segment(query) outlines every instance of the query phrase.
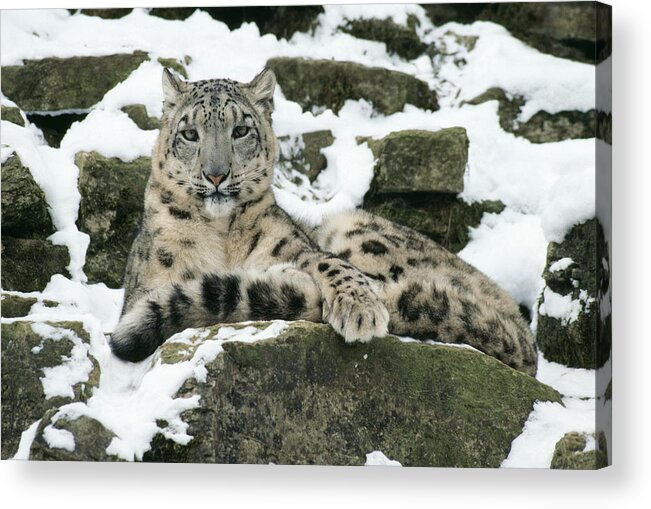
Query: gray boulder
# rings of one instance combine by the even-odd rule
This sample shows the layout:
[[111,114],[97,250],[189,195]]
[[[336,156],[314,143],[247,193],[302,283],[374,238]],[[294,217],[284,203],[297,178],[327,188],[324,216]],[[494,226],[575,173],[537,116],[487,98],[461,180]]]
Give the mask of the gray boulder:
[[[368,452],[379,449],[405,466],[497,467],[508,454],[513,439],[519,435],[535,401],[561,401],[558,393],[534,379],[476,351],[468,349],[401,341],[394,337],[376,338],[369,343],[348,345],[327,325],[296,321],[276,338],[253,343],[225,342],[224,352],[206,364],[207,380],[204,384],[190,378],[179,390],[177,397],[200,396],[200,407],[183,412],[182,416],[193,439],[184,447],[157,434],[144,460],[166,462],[363,465]],[[165,343],[159,352],[162,363],[172,364],[190,360],[202,342]],[[213,327],[211,335],[217,333],[219,327]],[[264,329],[266,323],[253,325]]]
[[144,206],[144,191],[151,169],[151,158],[142,157],[128,163],[116,158],[107,158],[95,152],[76,154],[75,163],[80,168],[79,185],[81,196],[78,224],[80,230],[90,235],[91,241],[87,252],[84,270],[90,282],[103,282],[113,288],[121,287],[126,260],[140,220]]
[[597,134],[597,114],[595,109],[584,112],[576,110],[570,111],[563,111],[552,114],[543,110],[536,113],[527,122],[522,122],[517,119],[526,100],[518,95],[510,99],[503,89],[492,88],[466,103],[476,105],[492,100],[497,100],[499,104],[499,119],[502,129],[515,135],[525,138],[534,143],[542,143],[555,142],[570,139],[577,139],[594,138]]
[[54,274],[67,274],[67,266],[69,262],[69,255],[68,250],[65,246],[55,245],[46,240],[17,238],[2,235],[1,243],[1,259],[2,263],[1,282],[3,290],[13,290],[26,292],[43,290]]
[[327,60],[310,60],[302,58],[279,57],[270,59],[267,64],[275,73],[281,89],[286,98],[300,104],[306,111],[315,108],[331,108],[336,114],[348,99],[354,100],[363,99],[371,102],[376,110],[382,114],[389,115],[403,110],[406,103],[425,109],[438,110],[438,104],[436,92],[429,89],[428,84],[407,74],[382,68],[367,67],[358,63]]
[[396,54],[404,59],[411,60],[418,57],[426,51],[427,45],[422,42],[416,32],[416,27],[419,21],[412,14],[408,18],[408,26],[399,25],[393,22],[390,18],[384,19],[370,18],[372,19],[355,19],[347,21],[340,29],[344,32],[349,34],[357,38],[371,40],[381,42],[385,44],[388,52],[391,54]]
[[20,113],[20,109],[15,107],[1,105],[0,110],[0,115],[1,119],[18,125],[24,127],[25,125],[25,121]]
[[39,60],[26,60],[22,66],[5,66],[2,70],[3,74],[1,86],[2,92],[25,111],[53,111],[75,109],[87,109],[101,100],[105,93],[127,78],[137,67],[150,58],[146,52],[137,51],[131,54],[123,54],[95,57],[49,58]]

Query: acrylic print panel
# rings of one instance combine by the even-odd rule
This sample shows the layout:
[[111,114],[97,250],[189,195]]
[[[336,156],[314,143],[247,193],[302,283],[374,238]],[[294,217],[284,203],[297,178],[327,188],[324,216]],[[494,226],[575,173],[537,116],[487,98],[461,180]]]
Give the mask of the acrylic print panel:
[[2,459],[594,469],[611,463],[610,242],[610,6],[590,3],[536,3],[2,11]]

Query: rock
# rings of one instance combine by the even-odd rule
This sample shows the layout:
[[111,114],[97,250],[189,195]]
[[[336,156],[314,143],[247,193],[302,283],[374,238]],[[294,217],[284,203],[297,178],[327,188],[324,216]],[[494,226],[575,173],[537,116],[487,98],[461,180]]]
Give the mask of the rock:
[[533,3],[499,3],[491,4],[479,15],[478,19],[490,21],[503,25],[516,37],[542,52],[565,58],[594,64],[597,46],[597,12],[596,3],[586,2],[553,2],[547,3],[535,2]]
[[15,238],[2,235],[1,245],[2,269],[1,275],[2,287],[5,290],[13,290],[26,292],[43,290],[54,274],[67,274],[66,269],[69,262],[69,256],[67,247],[52,244],[48,241],[39,239],[29,239]]
[[492,100],[497,100],[499,104],[498,114],[502,129],[517,136],[523,137],[534,143],[556,142],[568,139],[576,139],[595,138],[597,129],[597,119],[596,110],[590,110],[586,112],[576,111],[564,111],[552,114],[543,110],[536,113],[526,123],[518,120],[521,110],[525,103],[524,98],[519,96],[509,98],[503,89],[492,88],[466,103],[476,105]]
[[0,110],[0,115],[1,119],[18,125],[24,127],[25,125],[25,121],[20,113],[20,109],[15,107],[1,105]]
[[[76,419],[61,417],[53,421],[58,409],[52,409],[47,411],[38,427],[30,452],[29,459],[39,461],[118,461],[118,457],[107,454],[106,450],[115,436],[112,432],[107,429],[98,421],[86,416],[81,416]],[[75,448],[71,451],[60,447],[54,447],[47,441],[45,429],[49,427],[59,430],[65,430],[73,435]]]
[[5,318],[19,317],[27,315],[33,304],[37,303],[37,299],[32,297],[25,298],[20,296],[10,295],[3,293],[1,297],[1,316]]
[[[177,397],[200,396],[200,407],[183,412],[182,416],[193,439],[185,447],[158,434],[144,459],[148,461],[229,463],[363,465],[369,451],[380,450],[405,466],[497,467],[509,453],[512,440],[519,435],[535,401],[561,401],[558,393],[534,379],[474,350],[413,342],[402,342],[393,337],[375,338],[371,343],[346,345],[328,325],[296,321],[276,338],[253,343],[223,342],[224,352],[205,364],[207,378],[205,384],[189,378],[179,390]],[[164,344],[159,353],[161,363],[177,363],[191,358],[203,341]],[[210,336],[216,334],[219,327],[213,327]],[[254,326],[265,329],[265,323]]]
[[305,174],[312,183],[323,169],[327,168],[327,161],[325,156],[321,153],[321,149],[329,146],[333,144],[335,139],[330,130],[323,130],[305,133],[296,137],[285,136],[277,138],[280,144],[279,159],[279,165],[286,166]]
[[[212,17],[227,24],[230,30],[238,28],[245,22],[255,23],[259,29],[261,34],[270,33],[279,38],[289,39],[295,32],[306,32],[315,26],[317,16],[324,12],[322,5],[308,5],[306,6],[249,6],[227,7],[203,7],[199,9],[206,12]],[[196,6],[187,8],[155,8],[150,10],[150,14],[167,19],[185,19],[195,12]]]
[[420,108],[431,110],[438,110],[438,104],[436,92],[429,89],[428,84],[405,73],[379,68],[367,67],[357,63],[328,60],[310,60],[302,58],[279,57],[270,59],[267,64],[276,74],[277,80],[286,98],[300,104],[305,111],[315,108],[330,108],[337,114],[347,99],[356,100],[363,99],[372,103],[375,109],[382,114],[389,115],[403,110],[405,104],[411,104]]
[[563,469],[580,470],[597,469],[602,468],[608,465],[605,438],[603,433],[599,433],[599,438],[594,448],[588,451],[584,451],[589,436],[591,441],[596,439],[594,434],[588,435],[584,433],[571,432],[565,434],[556,445],[551,463],[551,469]]
[[357,38],[366,39],[385,43],[387,50],[390,54],[396,54],[408,60],[414,59],[424,53],[428,46],[420,40],[415,29],[418,21],[413,15],[408,18],[408,26],[399,25],[393,22],[390,18],[384,19],[370,18],[372,19],[356,19],[348,21],[344,26],[339,29]]
[[124,80],[141,64],[149,58],[146,52],[137,51],[131,54],[119,54],[97,57],[48,58],[40,60],[26,60],[22,66],[7,66],[2,69],[3,74],[1,86],[2,92],[19,106],[23,111],[53,111],[75,109],[87,109],[102,99],[105,93]]
[[[105,19],[118,19],[123,17],[132,12],[133,9],[129,8],[109,8],[103,9],[81,9],[77,12],[87,16],[92,16],[99,17]],[[78,10],[71,10],[74,15]]]
[[[610,349],[610,337],[598,339],[599,306],[597,297],[598,285],[597,277],[598,247],[603,245],[603,234],[596,218],[572,227],[562,243],[550,243],[548,247],[546,268],[543,274],[546,286],[540,301],[536,342],[546,359],[572,367],[595,369],[603,365],[609,357]],[[576,308],[575,316],[569,318],[561,318],[554,312],[555,304],[563,298],[572,300]],[[568,257],[573,262],[567,265]],[[556,263],[565,259],[567,263]]]
[[480,14],[486,9],[489,4],[483,3],[456,3],[440,4],[422,4],[421,7],[425,10],[427,15],[435,26],[440,26],[449,22],[454,22],[467,24],[476,21]]
[[[171,69],[175,71],[186,79],[188,79],[188,75],[185,67],[182,62],[176,59],[172,58],[158,58],[158,62],[164,67]],[[191,57],[186,57],[187,60]]]
[[29,169],[22,165],[20,158],[14,154],[2,165],[1,174],[2,235],[24,238],[39,238],[43,239],[52,234],[55,230],[49,214],[45,195],[33,178]]
[[[24,297],[3,292],[1,296],[1,316],[5,318],[22,317],[27,315],[34,304],[38,302],[38,299],[33,297]],[[58,306],[56,302],[48,300],[43,300],[42,303],[48,307],[53,307]]]
[[425,192],[458,193],[463,190],[463,175],[468,161],[468,139],[464,128],[454,127],[434,132],[421,130],[409,130],[393,132],[379,140],[358,137],[358,142],[366,142],[377,160],[374,179],[371,185],[371,194]]
[[160,128],[160,119],[148,116],[145,106],[141,104],[129,105],[121,108],[121,111],[125,112],[138,127],[143,130],[151,130]]
[[[99,364],[89,355],[89,371],[87,380],[73,387],[74,398],[57,396],[47,399],[41,379],[44,375],[44,369],[61,365],[65,358],[70,358],[75,343],[66,335],[57,340],[44,338],[33,330],[31,322],[17,321],[2,324],[1,360],[2,364],[1,378],[2,382],[2,459],[10,458],[15,454],[22,432],[43,416],[45,411],[73,401],[85,401],[91,394],[92,388],[99,384]],[[71,331],[84,343],[88,345],[91,340],[80,322],[56,322],[47,325]]]
[[469,228],[478,226],[484,213],[494,213],[499,214],[504,208],[504,204],[498,201],[486,201],[469,204],[453,195],[440,193],[432,194],[428,193],[422,194],[406,195],[365,199],[364,209],[390,220],[413,229],[427,236],[454,253],[458,252],[466,246],[470,239]]
[[106,158],[95,152],[76,154],[75,163],[80,168],[79,187],[81,195],[78,224],[80,230],[90,235],[91,241],[87,252],[84,270],[90,282],[102,282],[113,288],[121,287],[126,260],[141,217],[144,205],[144,191],[151,169],[151,158],[142,157],[128,163],[115,158]]

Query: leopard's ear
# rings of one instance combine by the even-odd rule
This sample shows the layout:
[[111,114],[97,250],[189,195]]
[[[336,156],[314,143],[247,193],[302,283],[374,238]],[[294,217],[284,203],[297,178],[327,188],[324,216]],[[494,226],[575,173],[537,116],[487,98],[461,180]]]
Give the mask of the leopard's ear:
[[177,76],[172,73],[169,69],[164,68],[162,76],[162,86],[164,98],[164,110],[168,110],[178,105],[180,97],[187,89],[187,83]]
[[273,101],[273,97],[276,84],[276,78],[274,73],[270,68],[266,67],[248,84],[249,89],[254,97],[256,103],[262,107],[270,114],[273,110],[274,106]]

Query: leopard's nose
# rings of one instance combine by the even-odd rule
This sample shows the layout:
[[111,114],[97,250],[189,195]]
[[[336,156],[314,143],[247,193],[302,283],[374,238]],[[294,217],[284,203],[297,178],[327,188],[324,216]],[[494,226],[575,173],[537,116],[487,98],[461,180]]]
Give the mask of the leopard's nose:
[[206,174],[204,171],[204,176],[217,187],[218,187],[220,183],[224,180],[226,176],[225,174],[220,174],[216,175]]

